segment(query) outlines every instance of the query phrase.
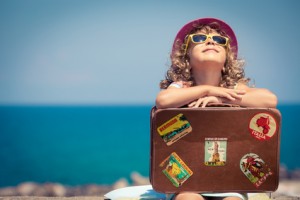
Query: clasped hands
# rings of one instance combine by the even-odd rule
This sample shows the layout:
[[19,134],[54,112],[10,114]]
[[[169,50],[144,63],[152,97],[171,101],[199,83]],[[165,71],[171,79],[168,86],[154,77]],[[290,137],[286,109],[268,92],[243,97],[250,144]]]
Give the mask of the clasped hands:
[[206,95],[195,100],[188,104],[188,107],[207,107],[205,106],[209,103],[233,103],[237,101],[242,100],[243,95],[247,94],[245,90],[231,89],[229,89],[225,88],[212,86],[208,88],[207,93]]

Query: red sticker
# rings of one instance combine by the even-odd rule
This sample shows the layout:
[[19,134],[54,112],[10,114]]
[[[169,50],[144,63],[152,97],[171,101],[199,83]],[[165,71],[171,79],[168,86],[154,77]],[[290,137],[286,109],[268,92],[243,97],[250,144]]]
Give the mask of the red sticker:
[[258,188],[261,185],[267,180],[269,176],[273,175],[273,173],[266,163],[256,154],[252,153],[247,153],[249,154],[244,155],[240,161],[240,168],[241,170],[245,175],[254,185],[254,186]]
[[266,113],[258,113],[250,120],[249,127],[250,132],[252,136],[259,140],[268,140],[275,135],[275,134],[277,130],[277,124],[275,120],[270,114]]

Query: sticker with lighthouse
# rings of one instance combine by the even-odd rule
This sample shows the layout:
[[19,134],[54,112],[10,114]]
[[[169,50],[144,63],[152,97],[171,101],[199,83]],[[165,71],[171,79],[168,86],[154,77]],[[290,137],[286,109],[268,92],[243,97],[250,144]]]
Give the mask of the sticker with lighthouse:
[[226,160],[227,142],[227,138],[205,138],[205,160],[204,164],[207,166],[223,166],[226,164]]

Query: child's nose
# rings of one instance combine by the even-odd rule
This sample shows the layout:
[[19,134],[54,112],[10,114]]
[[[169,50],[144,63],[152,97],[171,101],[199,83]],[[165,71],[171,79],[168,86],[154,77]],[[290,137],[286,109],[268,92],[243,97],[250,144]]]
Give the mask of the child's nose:
[[215,41],[210,37],[209,37],[206,42],[207,45],[215,45]]

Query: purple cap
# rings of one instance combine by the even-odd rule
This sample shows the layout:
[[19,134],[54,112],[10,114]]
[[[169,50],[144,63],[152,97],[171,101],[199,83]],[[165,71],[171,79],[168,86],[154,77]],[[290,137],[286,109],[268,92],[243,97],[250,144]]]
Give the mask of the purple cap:
[[228,24],[221,20],[214,18],[200,18],[187,23],[180,29],[175,38],[173,45],[172,52],[174,52],[175,48],[175,43],[177,39],[178,39],[183,43],[186,36],[188,34],[195,28],[193,25],[198,24],[209,24],[215,22],[216,22],[220,25],[220,29],[224,31],[229,37],[231,41],[230,43],[231,47],[235,47],[233,50],[233,51],[237,57],[238,49],[238,43],[234,32],[230,26]]

